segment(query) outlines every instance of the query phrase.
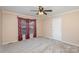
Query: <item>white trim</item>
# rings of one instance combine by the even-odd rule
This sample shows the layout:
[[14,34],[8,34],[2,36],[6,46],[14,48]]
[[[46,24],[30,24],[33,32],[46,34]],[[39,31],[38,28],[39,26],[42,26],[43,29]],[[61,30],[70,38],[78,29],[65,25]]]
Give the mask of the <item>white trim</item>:
[[[74,43],[69,42],[61,40],[57,40],[60,41],[71,45],[78,46],[79,48],[79,45]],[[55,38],[54,40],[56,40]]]
[[[62,43],[67,43],[67,44],[79,47],[79,45],[74,43],[69,42],[61,40],[58,40],[59,41],[64,42]],[[55,39],[46,37],[44,38],[56,40],[58,39]]]
[[3,42],[2,45],[5,45],[11,43],[18,42],[18,40],[11,42]]
[[79,45],[77,44],[65,41],[60,41],[71,45],[78,46],[79,48]]

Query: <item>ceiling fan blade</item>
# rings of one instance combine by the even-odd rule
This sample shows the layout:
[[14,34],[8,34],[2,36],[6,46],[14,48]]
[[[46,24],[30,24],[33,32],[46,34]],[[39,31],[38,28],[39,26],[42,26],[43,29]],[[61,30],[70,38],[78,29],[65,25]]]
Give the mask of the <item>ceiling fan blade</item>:
[[44,11],[43,13],[46,15],[48,14]]
[[52,12],[52,10],[43,10],[46,12]]

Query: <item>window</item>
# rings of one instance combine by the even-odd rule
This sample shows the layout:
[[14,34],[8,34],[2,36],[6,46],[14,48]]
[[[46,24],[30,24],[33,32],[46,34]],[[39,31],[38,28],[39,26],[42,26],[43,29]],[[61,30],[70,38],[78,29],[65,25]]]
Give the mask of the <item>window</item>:
[[22,34],[25,35],[26,33],[26,21],[24,20],[22,20]]

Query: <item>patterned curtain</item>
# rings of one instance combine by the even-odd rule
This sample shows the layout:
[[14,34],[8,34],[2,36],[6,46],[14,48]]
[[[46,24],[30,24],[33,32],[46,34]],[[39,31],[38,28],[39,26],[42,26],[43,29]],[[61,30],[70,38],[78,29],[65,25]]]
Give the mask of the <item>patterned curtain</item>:
[[36,20],[34,20],[34,32],[33,37],[36,37],[37,36],[36,31]]
[[22,41],[23,37],[22,39],[22,27],[21,20],[22,19],[18,18],[18,41]]
[[26,36],[25,34],[26,39],[29,39],[30,38],[29,33],[29,20],[26,20]]

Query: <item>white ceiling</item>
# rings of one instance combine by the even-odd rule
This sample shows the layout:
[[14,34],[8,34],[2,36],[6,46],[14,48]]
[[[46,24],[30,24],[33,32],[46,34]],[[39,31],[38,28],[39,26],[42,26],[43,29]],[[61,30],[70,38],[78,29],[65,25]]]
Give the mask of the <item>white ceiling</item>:
[[[15,12],[27,15],[34,15],[32,16],[36,15],[36,12],[30,11],[33,10],[38,10],[38,7],[36,6],[0,6],[0,9],[3,9]],[[48,14],[57,14],[61,13],[72,10],[77,9],[79,9],[79,6],[43,6],[45,10],[46,9],[52,9],[54,11],[52,13],[48,12]]]

